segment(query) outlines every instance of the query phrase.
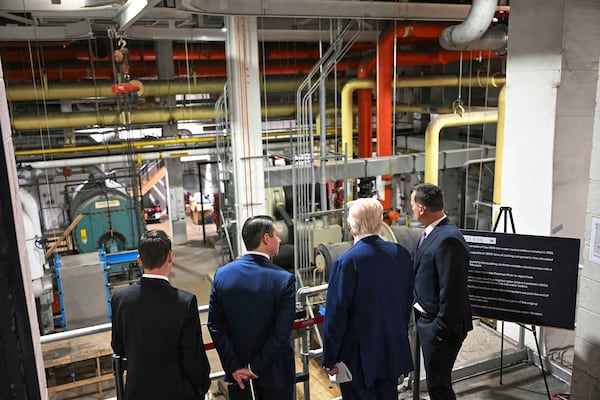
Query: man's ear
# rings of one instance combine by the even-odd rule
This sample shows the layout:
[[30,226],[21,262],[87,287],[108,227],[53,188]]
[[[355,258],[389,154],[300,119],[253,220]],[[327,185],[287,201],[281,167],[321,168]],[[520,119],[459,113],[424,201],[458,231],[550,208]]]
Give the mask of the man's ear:
[[137,261],[139,266],[143,266],[142,264],[142,260],[140,256],[138,254],[137,259]]

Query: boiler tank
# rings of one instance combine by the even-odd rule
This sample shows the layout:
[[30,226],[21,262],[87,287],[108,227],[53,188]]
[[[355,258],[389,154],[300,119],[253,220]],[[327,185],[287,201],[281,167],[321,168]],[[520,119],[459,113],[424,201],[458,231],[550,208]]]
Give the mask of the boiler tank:
[[138,240],[146,228],[140,211],[136,209],[134,201],[122,187],[109,187],[105,182],[88,182],[78,189],[70,205],[70,213],[72,221],[80,214],[84,216],[73,230],[74,244],[77,250],[81,253],[95,252],[103,247],[107,253],[112,253],[136,248]]

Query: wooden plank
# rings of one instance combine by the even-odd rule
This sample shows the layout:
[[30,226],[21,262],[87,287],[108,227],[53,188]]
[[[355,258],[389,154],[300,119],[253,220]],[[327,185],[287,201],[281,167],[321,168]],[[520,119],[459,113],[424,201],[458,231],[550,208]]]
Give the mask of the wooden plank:
[[58,246],[70,233],[83,218],[83,214],[79,214],[71,223],[63,233],[59,239],[59,240],[55,241],[48,250],[45,254],[45,259],[47,260],[52,254],[56,249]]
[[89,385],[113,380],[114,378],[112,374],[108,374],[90,378],[88,378],[66,384],[59,385],[48,388],[48,393],[54,393],[73,389]]
[[110,345],[111,335],[111,331],[86,336],[49,343],[42,344],[42,348],[45,368],[49,368],[73,363],[81,361],[114,354]]
[[[321,368],[320,359],[311,359],[309,363],[309,382],[310,398],[312,399],[327,400],[342,396],[338,384],[332,384],[329,380],[329,375]],[[296,384],[297,400],[304,400],[304,383],[300,383]],[[296,372],[302,372],[302,366],[298,357],[296,357]]]
[[144,195],[154,187],[157,183],[159,181],[166,175],[166,169],[165,167],[161,167],[161,168],[157,170],[145,179],[148,179],[142,184],[141,193],[142,197]]

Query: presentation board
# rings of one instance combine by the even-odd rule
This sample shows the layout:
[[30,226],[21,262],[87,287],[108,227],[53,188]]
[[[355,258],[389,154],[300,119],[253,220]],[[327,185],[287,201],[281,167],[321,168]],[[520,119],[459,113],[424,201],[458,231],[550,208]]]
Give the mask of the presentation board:
[[468,284],[473,316],[534,325],[570,329],[574,329],[580,243],[579,239],[461,230],[470,249],[471,255],[468,277]]

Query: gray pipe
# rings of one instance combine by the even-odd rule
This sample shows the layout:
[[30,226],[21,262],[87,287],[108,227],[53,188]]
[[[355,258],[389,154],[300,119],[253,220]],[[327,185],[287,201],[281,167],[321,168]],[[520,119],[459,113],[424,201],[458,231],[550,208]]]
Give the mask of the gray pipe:
[[444,49],[451,50],[463,50],[468,45],[483,37],[491,23],[496,9],[497,0],[474,0],[466,19],[461,24],[449,27],[442,31],[439,40],[440,44]]

